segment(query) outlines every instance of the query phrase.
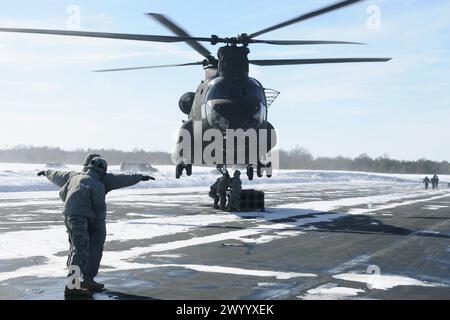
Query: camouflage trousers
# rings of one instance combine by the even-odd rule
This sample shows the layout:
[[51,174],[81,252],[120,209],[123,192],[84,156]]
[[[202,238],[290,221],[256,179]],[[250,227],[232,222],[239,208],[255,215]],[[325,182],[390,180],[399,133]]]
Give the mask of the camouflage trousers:
[[65,217],[65,223],[69,237],[69,243],[70,245],[67,266],[75,265],[79,267],[85,280],[93,280],[95,276],[97,276],[103,252],[104,245],[106,237],[106,225],[105,221],[96,220],[85,217]]
[[209,197],[211,197],[214,201],[214,207],[217,207],[219,202],[219,197],[216,192],[211,190],[209,193]]
[[226,191],[218,191],[218,193],[217,194],[220,200],[220,209],[225,209],[227,201],[227,196]]

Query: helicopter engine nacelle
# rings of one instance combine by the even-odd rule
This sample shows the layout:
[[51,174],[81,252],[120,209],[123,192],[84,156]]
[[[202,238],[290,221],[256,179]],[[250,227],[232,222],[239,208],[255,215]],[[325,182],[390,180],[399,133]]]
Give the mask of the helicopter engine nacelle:
[[195,93],[191,92],[189,92],[184,94],[183,94],[179,101],[179,107],[181,111],[185,114],[189,114],[190,112],[194,101]]

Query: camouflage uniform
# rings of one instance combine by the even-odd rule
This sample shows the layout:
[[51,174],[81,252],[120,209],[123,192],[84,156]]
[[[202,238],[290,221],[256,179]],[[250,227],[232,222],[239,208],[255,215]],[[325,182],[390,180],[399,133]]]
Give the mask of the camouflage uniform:
[[[88,238],[88,262],[82,271],[85,279],[89,280],[93,280],[98,273],[103,252],[106,235],[106,203],[105,205],[105,212],[99,217],[87,219],[87,227],[84,231]],[[100,181],[104,184],[105,195],[110,191],[130,186],[142,181],[143,175],[137,174],[121,174],[117,175],[109,173],[105,173]],[[68,182],[75,177],[84,175],[89,169],[89,164],[93,157],[89,154],[84,165],[83,172],[73,172],[49,170],[45,171],[45,176],[54,184],[64,189]],[[69,267],[73,260],[72,256],[82,250],[77,248],[77,243],[75,243],[68,226],[69,240],[70,245],[69,254],[69,258],[67,262]]]
[[[104,221],[92,220],[94,219],[87,220],[87,225],[84,221],[77,218],[69,218],[65,217],[65,224],[68,231],[70,248],[68,256],[67,265],[68,269],[72,265],[76,265],[83,266],[84,274],[84,279],[92,281],[97,276],[99,269],[101,260],[103,253],[103,249],[106,238],[106,224]],[[82,257],[88,256],[87,262],[82,261],[78,261],[78,257],[74,254],[78,251]],[[74,239],[79,239],[77,244]]]
[[425,185],[425,189],[429,189],[428,188],[430,182],[430,179],[427,177],[426,176],[423,180],[423,182]]
[[86,274],[85,278],[88,280],[93,280],[98,274],[103,253],[104,246],[106,239],[106,224],[105,220],[96,220],[92,221],[89,221],[88,227],[90,247],[89,248],[89,257],[88,264],[86,270]]
[[220,202],[220,209],[224,210],[226,206],[227,198],[227,194],[226,194],[230,186],[230,177],[228,173],[226,173],[220,178],[217,187],[217,195],[219,196]]
[[240,177],[241,172],[237,170],[234,174],[234,176],[231,180],[231,193],[228,206],[230,210],[239,210],[240,208],[241,197],[242,189],[242,183]]
[[219,207],[218,205],[219,201],[219,197],[217,193],[217,188],[220,178],[218,178],[214,184],[210,187],[209,197],[213,198],[214,200],[214,208],[218,209]]
[[436,181],[435,177],[432,177],[431,179],[432,189],[434,190],[436,187]]
[[69,237],[70,246],[67,264],[69,266],[78,266],[85,280],[90,278],[89,266],[91,249],[95,248],[95,243],[91,241],[90,230],[90,225],[95,221],[100,221],[105,219],[106,215],[105,190],[104,186],[100,181],[101,175],[94,170],[90,170],[86,173],[74,176],[64,185],[59,194],[64,203],[64,207],[65,223]]
[[437,187],[438,189],[439,179],[437,175],[434,175],[432,179],[431,179],[433,187],[433,189],[437,189]]
[[[105,186],[105,190],[106,194],[114,190],[120,189],[134,185],[142,181],[143,175],[139,174],[116,174],[106,173],[102,181]],[[73,177],[81,174],[86,171],[80,172],[59,171],[51,170],[46,170],[45,173],[46,176],[52,183],[61,188]]]
[[75,265],[79,267],[82,274],[85,275],[89,259],[89,246],[88,223],[88,219],[84,217],[71,217],[65,216],[65,223],[69,237],[70,247],[68,255],[67,264],[68,269],[71,265]]

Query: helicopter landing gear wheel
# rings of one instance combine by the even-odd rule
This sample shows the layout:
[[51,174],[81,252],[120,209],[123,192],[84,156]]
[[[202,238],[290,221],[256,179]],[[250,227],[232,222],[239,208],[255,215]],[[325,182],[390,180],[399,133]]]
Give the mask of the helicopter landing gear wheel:
[[185,165],[185,167],[187,176],[191,176],[192,174],[192,164],[189,164]]
[[179,163],[181,164],[177,164],[176,167],[175,173],[176,179],[180,179],[181,176],[183,172],[183,163]]
[[266,174],[267,178],[271,178],[272,176],[272,163],[270,162],[266,164]]
[[184,170],[186,170],[187,177],[192,175],[192,164],[184,164],[184,162],[182,162],[176,165],[176,170],[175,175],[177,180],[178,179],[182,176]]
[[259,161],[257,164],[257,175],[260,179],[263,175],[263,172],[262,168],[263,168],[261,163]]
[[264,164],[260,162],[258,162],[257,167],[257,173],[258,177],[262,177],[265,170],[266,176],[267,178],[271,178],[272,176],[272,164],[273,163],[269,162],[266,164]]
[[249,165],[248,167],[247,165],[247,176],[250,182],[251,181],[252,181],[254,177],[254,171],[253,166]]

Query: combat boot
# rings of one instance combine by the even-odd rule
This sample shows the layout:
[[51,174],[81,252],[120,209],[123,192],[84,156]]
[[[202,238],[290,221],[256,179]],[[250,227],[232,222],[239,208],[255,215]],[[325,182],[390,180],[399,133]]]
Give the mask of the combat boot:
[[69,289],[66,285],[64,292],[64,296],[67,298],[91,298],[92,296],[92,292],[87,289],[83,288],[79,288],[78,290],[77,288]]
[[92,291],[101,291],[105,289],[105,285],[97,282],[93,280],[84,280],[81,284],[82,288],[85,289]]

